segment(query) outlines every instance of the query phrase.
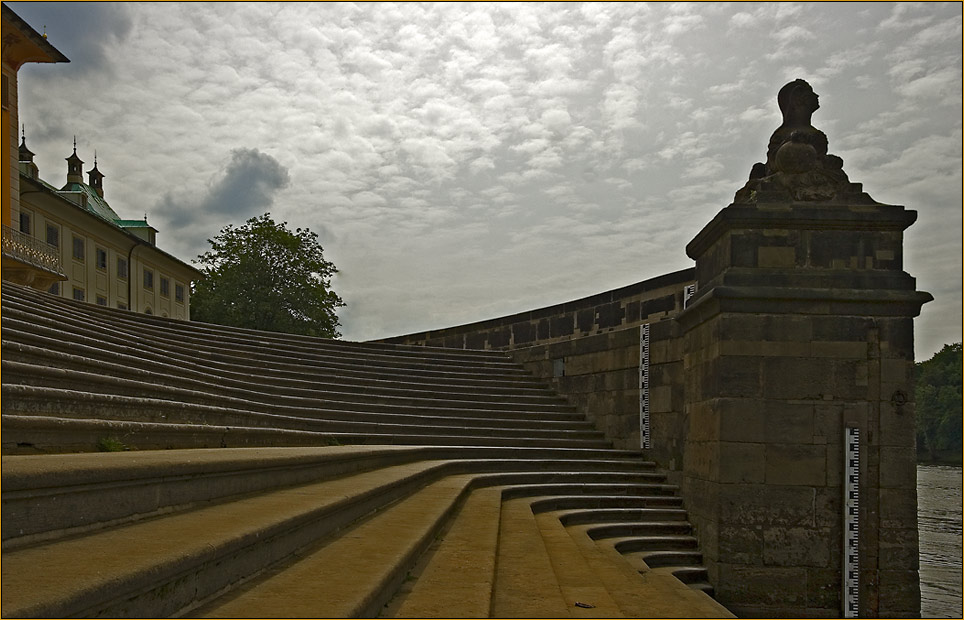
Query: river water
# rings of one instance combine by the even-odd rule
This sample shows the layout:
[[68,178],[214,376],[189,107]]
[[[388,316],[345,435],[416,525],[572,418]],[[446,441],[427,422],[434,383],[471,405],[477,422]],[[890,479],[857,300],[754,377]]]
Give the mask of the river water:
[[917,465],[920,562],[921,613],[923,618],[962,618],[962,467],[930,465]]

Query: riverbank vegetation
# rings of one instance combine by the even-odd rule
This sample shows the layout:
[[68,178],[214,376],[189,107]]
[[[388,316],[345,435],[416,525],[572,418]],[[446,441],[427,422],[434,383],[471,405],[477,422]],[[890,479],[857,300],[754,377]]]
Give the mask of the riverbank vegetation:
[[916,364],[916,381],[915,394],[917,418],[917,452],[919,462],[940,462],[962,464],[962,342],[946,345],[930,359]]

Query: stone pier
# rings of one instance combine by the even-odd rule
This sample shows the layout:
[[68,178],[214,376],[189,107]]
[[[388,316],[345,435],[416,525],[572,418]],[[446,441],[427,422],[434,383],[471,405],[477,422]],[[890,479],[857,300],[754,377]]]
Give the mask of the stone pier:
[[[919,615],[913,374],[913,319],[931,296],[915,290],[915,279],[903,271],[903,231],[915,221],[917,213],[898,206],[879,204],[843,175],[840,159],[826,154],[826,137],[807,123],[782,142],[775,131],[766,164],[757,164],[746,187],[687,245],[687,254],[696,261],[698,292],[678,318],[683,334],[686,434],[683,469],[683,490],[719,601],[740,616],[838,617],[846,613],[843,589],[845,428],[859,428],[859,583],[855,602],[860,617],[905,617]],[[816,95],[800,80],[802,104],[816,110]]]

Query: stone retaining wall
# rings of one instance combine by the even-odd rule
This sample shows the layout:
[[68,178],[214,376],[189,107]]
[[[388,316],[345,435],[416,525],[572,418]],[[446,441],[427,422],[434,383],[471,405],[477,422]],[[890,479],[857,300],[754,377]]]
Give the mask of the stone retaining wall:
[[513,357],[537,377],[550,380],[555,388],[583,413],[620,449],[639,449],[639,328],[635,327],[572,340],[521,348],[513,351]]
[[470,349],[500,349],[507,350],[565,341],[612,332],[678,314],[683,308],[684,287],[695,282],[695,269],[689,268],[660,276],[577,300],[485,321],[384,339],[379,342]]
[[694,282],[695,270],[691,268],[674,272],[578,300],[481,322],[386,339],[381,342],[470,349],[500,349],[512,351],[514,357],[538,378],[550,380],[555,388],[592,421],[618,449],[640,449],[640,324],[651,324],[651,433],[655,440],[650,455],[673,475],[682,467],[682,350],[679,329],[672,319],[683,309],[685,288]]

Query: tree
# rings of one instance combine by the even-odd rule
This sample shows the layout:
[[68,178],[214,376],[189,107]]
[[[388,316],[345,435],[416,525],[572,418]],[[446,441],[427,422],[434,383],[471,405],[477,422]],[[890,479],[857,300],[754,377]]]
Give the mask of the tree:
[[921,456],[926,452],[931,460],[935,460],[940,452],[954,451],[959,455],[962,449],[962,343],[946,345],[929,360],[916,364],[916,381],[915,394],[917,417],[917,436],[918,452]]
[[209,239],[211,250],[199,255],[196,261],[205,277],[195,283],[191,301],[191,315],[194,320],[232,326],[334,338],[339,336],[336,309],[345,305],[341,298],[330,289],[330,279],[337,271],[334,265],[326,260],[316,234],[306,229],[288,230],[286,221],[278,224],[267,214],[247,220],[239,227],[225,226],[213,240]]

